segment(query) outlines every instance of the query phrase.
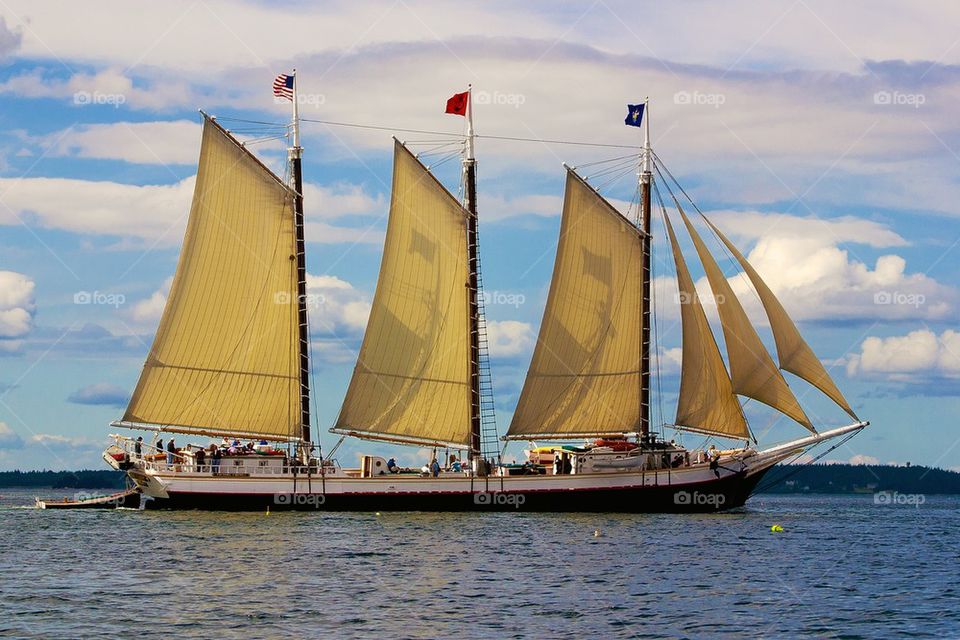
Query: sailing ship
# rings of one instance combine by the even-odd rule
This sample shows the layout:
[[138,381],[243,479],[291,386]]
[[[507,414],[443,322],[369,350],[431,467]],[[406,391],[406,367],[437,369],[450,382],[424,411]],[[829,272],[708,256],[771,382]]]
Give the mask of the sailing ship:
[[[742,506],[771,467],[826,441],[851,436],[869,424],[858,418],[768,286],[729,239],[704,216],[705,223],[740,265],[762,302],[775,341],[779,364],[773,361],[724,274],[676,196],[673,201],[714,292],[729,361],[728,372],[666,209],[656,190],[676,268],[682,328],[682,369],[675,423],[651,424],[652,340],[651,258],[654,173],[663,178],[649,141],[649,109],[639,164],[640,209],[636,221],[622,214],[574,169],[566,166],[566,188],[553,275],[533,357],[509,430],[499,439],[493,419],[479,255],[472,94],[465,93],[466,128],[462,158],[463,200],[453,195],[405,144],[395,139],[389,216],[377,286],[355,369],[332,432],[341,439],[329,453],[319,449],[311,428],[311,397],[299,116],[294,96],[288,183],[270,170],[215,119],[205,114],[195,191],[178,265],[156,336],[125,414],[113,427],[225,439],[222,447],[190,446],[164,450],[119,434],[103,459],[127,473],[141,491],[145,508],[250,510],[289,509],[466,511],[478,510],[673,512],[717,511]],[[403,469],[381,455],[361,455],[359,467],[342,467],[334,455],[345,437],[431,449],[435,461],[422,469]],[[809,430],[808,436],[759,450],[737,396],[763,402]],[[787,370],[820,390],[854,419],[848,426],[818,431],[799,404],[781,372]],[[724,449],[689,449],[663,436],[665,428],[727,441]],[[530,442],[526,462],[506,464],[501,456],[503,440]]]

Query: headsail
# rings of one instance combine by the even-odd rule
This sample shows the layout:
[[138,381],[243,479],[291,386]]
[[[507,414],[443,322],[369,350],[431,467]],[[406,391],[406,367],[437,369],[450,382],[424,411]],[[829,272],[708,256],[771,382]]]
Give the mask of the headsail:
[[732,386],[734,393],[749,397],[771,406],[816,433],[810,421],[803,411],[751,323],[722,271],[684,211],[678,206],[678,210],[693,242],[713,292],[723,331],[729,361]]
[[507,437],[515,439],[586,436],[637,432],[640,418],[640,342],[642,233],[572,170],[568,170],[560,235],[551,286],[533,358]]
[[718,348],[668,216],[664,214],[664,221],[668,232],[676,267],[679,292],[682,329],[682,367],[676,422],[678,428],[723,436],[749,439],[750,433]]
[[168,431],[280,439],[297,438],[301,434],[294,206],[295,194],[212,119],[205,117],[200,157],[192,206],[177,269],[155,339],[121,426],[153,426]]
[[713,223],[704,217],[704,219],[718,237],[737,260],[751,281],[759,296],[769,319],[776,345],[781,368],[798,376],[819,389],[855,419],[860,420],[854,412],[820,361],[800,334],[796,326],[779,301],[757,272],[736,247]]
[[470,330],[468,306],[467,211],[402,144],[396,141],[390,214],[377,288],[358,361],[333,432],[363,437],[404,442],[468,447],[470,443]]

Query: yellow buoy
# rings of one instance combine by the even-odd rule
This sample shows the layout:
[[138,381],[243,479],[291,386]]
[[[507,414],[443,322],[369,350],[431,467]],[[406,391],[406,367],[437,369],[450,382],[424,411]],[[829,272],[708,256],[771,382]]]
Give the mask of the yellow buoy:
[[770,527],[771,532],[780,533],[778,532],[783,532],[784,530],[782,526],[778,524],[775,524]]
[[270,515],[270,509],[269,505],[267,506],[266,515]]
[[375,515],[379,517],[380,515],[381,517],[381,513],[380,512],[376,512],[376,514]]
[[602,534],[600,529],[596,529],[594,532],[594,537],[601,537]]

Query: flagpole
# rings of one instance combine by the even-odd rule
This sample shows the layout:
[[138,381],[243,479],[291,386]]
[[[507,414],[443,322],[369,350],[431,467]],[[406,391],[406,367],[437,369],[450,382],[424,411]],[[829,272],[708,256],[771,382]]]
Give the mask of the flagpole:
[[301,454],[305,460],[309,461],[311,450],[310,389],[309,380],[309,338],[307,310],[304,222],[302,170],[302,148],[300,142],[300,127],[297,71],[293,69],[292,120],[292,146],[290,150],[290,157],[295,198],[295,229],[297,284],[297,293],[299,373],[301,431],[302,449]]
[[642,240],[642,292],[640,362],[640,435],[642,441],[648,441],[650,436],[650,389],[651,377],[650,373],[651,285],[651,218],[652,152],[650,144],[650,124],[649,97],[644,102],[643,114],[644,122],[644,142],[642,154],[642,168],[640,174],[642,218],[641,223],[644,234]]

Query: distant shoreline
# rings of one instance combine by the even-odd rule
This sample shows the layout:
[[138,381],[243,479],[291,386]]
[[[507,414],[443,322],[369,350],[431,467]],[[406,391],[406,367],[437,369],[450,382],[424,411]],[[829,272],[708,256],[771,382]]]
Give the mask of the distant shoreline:
[[[860,465],[839,464],[816,464],[812,465],[789,465],[775,467],[760,483],[761,493],[778,494],[867,494],[892,491],[917,494],[960,494],[960,472],[921,466]],[[0,488],[75,489],[94,489],[123,488],[125,484],[125,473],[109,470],[78,470],[74,471],[0,471]]]

